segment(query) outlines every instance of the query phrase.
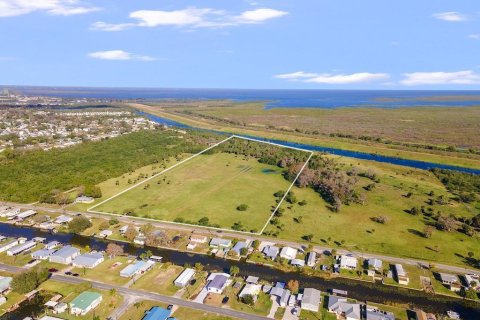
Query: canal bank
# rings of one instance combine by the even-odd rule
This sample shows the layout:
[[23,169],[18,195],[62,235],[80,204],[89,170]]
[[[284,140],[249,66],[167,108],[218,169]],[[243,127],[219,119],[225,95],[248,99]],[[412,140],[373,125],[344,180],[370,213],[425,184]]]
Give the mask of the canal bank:
[[16,226],[0,223],[0,234],[5,236],[30,238],[38,236],[45,237],[49,241],[55,240],[64,243],[69,243],[79,247],[89,246],[92,250],[104,250],[109,242],[114,242],[122,245],[126,254],[138,255],[150,249],[154,255],[162,256],[164,262],[169,262],[182,266],[186,264],[193,265],[200,262],[207,271],[218,270],[228,271],[232,265],[237,265],[242,276],[252,275],[271,282],[279,281],[298,280],[302,287],[312,287],[324,291],[334,288],[349,291],[349,297],[362,301],[369,301],[377,303],[399,305],[421,308],[429,312],[443,313],[448,310],[458,311],[465,319],[480,319],[480,304],[445,296],[435,296],[427,293],[409,289],[385,286],[373,283],[352,280],[341,278],[325,279],[309,276],[295,272],[285,272],[280,270],[244,262],[221,259],[201,254],[189,253],[150,247],[140,248],[128,243],[110,240],[105,240],[73,234],[59,233],[55,234],[43,232],[37,229]]

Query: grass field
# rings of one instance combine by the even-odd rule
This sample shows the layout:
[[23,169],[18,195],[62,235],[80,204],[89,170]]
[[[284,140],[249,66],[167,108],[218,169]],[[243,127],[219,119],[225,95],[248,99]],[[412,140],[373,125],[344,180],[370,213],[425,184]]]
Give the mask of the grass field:
[[[156,177],[92,209],[96,211],[123,214],[127,212],[134,216],[150,218],[167,221],[183,221],[187,223],[197,223],[202,217],[208,217],[210,225],[216,225],[223,228],[231,228],[234,223],[240,221],[246,230],[260,230],[267,221],[271,213],[272,206],[276,205],[274,193],[280,190],[286,191],[291,183],[283,178],[281,170],[277,167],[260,163],[255,159],[225,153],[201,154],[200,155],[163,174]],[[249,208],[245,211],[240,211],[236,209],[241,204],[246,204]]]
[[[337,213],[330,211],[322,198],[313,189],[296,187],[292,189],[298,200],[307,200],[307,205],[303,206],[284,203],[282,206],[285,210],[284,215],[278,219],[284,230],[270,224],[266,231],[278,231],[278,238],[302,242],[302,236],[314,234],[312,243],[357,251],[373,252],[394,256],[414,258],[460,265],[465,265],[465,257],[469,251],[478,252],[478,236],[471,237],[457,231],[449,232],[435,230],[430,240],[422,236],[423,229],[431,220],[422,215],[413,215],[404,211],[416,206],[427,206],[429,192],[434,191],[436,196],[444,195],[448,198],[452,197],[434,175],[427,171],[410,169],[404,167],[347,158],[337,158],[347,166],[353,164],[362,169],[370,168],[376,172],[380,180],[373,191],[368,192],[361,188],[372,182],[365,178],[360,178],[358,191],[365,193],[367,199],[365,205],[357,204],[346,205]],[[478,206],[461,204],[451,200],[445,205],[433,204],[433,212],[471,218],[478,213]],[[385,214],[389,220],[386,224],[376,223],[370,218]],[[302,215],[301,224],[294,221]],[[411,197],[405,197],[409,192],[413,193]]]

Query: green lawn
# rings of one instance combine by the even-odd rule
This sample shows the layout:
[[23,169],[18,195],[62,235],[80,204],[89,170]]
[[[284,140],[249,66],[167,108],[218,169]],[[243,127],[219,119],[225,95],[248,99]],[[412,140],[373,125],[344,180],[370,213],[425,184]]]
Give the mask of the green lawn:
[[174,295],[177,291],[181,289],[175,286],[173,282],[180,274],[184,268],[179,266],[173,265],[167,263],[165,264],[157,264],[149,271],[145,274],[131,286],[131,288],[140,289],[147,291],[152,292],[169,295]]
[[[270,216],[272,206],[276,205],[274,193],[279,190],[286,190],[290,183],[283,178],[278,167],[259,163],[256,159],[224,153],[216,153],[209,155],[201,155],[119,196],[95,208],[93,210],[121,214],[128,210],[133,211],[136,216],[172,221],[179,218],[195,223],[202,217],[207,217],[211,225],[218,225],[225,228],[231,228],[235,222],[241,221],[246,230],[260,230]],[[241,204],[247,204],[249,208],[245,211],[238,211],[237,207]]]
[[[449,232],[434,230],[431,239],[423,237],[422,233],[428,222],[433,224],[434,220],[423,215],[412,215],[404,211],[415,206],[431,207],[436,214],[439,210],[443,215],[453,214],[457,216],[470,218],[479,212],[473,205],[469,206],[450,200],[449,204],[428,206],[427,202],[430,198],[427,193],[434,190],[435,196],[444,195],[448,198],[452,197],[434,175],[427,171],[410,169],[403,167],[342,157],[338,160],[348,168],[351,164],[363,170],[372,169],[380,179],[373,191],[367,191],[361,188],[373,182],[368,178],[360,178],[357,190],[366,195],[366,204],[343,205],[340,212],[332,212],[327,207],[327,203],[312,188],[292,188],[299,202],[306,199],[307,205],[303,206],[284,203],[282,207],[286,210],[279,220],[280,227],[269,225],[266,232],[278,232],[277,238],[302,242],[302,236],[314,234],[312,242],[316,244],[358,251],[381,253],[393,256],[414,258],[459,265],[465,265],[464,257],[469,251],[478,252],[478,238],[469,236],[457,231]],[[385,224],[376,223],[370,219],[384,214],[390,220]],[[294,219],[302,215],[301,223],[297,223]],[[404,196],[410,192],[412,196],[408,198]]]
[[[81,277],[92,280],[99,281],[111,284],[120,286],[126,284],[131,278],[120,277],[120,271],[124,268],[129,265],[126,257],[120,256],[122,257],[116,257],[112,259],[106,258],[105,257],[105,261],[100,264],[96,267],[92,269],[74,268],[72,270],[73,273],[78,273]],[[115,263],[121,263],[121,265],[114,267]]]

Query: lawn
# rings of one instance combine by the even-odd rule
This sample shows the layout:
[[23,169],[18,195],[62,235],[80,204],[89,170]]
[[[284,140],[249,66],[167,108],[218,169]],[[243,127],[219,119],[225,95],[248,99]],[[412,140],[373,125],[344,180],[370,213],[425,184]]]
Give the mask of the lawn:
[[[118,320],[135,320],[142,319],[146,311],[156,306],[165,308],[168,306],[165,304],[147,300],[145,301],[141,301],[131,306]],[[173,316],[179,319],[211,320],[233,320],[232,318],[204,312],[203,311],[186,308],[181,307],[174,312]]]
[[[93,315],[97,316],[101,319],[107,319],[114,310],[122,304],[123,297],[116,292],[110,291],[99,290],[91,288],[89,283],[84,283],[77,285],[64,283],[53,280],[48,280],[41,285],[40,288],[53,294],[60,293],[63,297],[61,301],[68,303],[72,301],[77,296],[84,291],[93,291],[102,294],[103,299],[100,305],[92,311],[88,312],[85,316],[75,316],[71,315],[66,312],[60,315],[64,320],[92,320]],[[47,313],[48,315],[55,316],[55,315]]]
[[[260,230],[269,218],[272,208],[276,203],[276,199],[273,194],[280,190],[285,190],[289,187],[290,183],[282,177],[282,172],[278,167],[260,163],[256,159],[224,153],[213,153],[215,154],[201,155],[188,161],[166,173],[155,178],[93,209],[97,211],[121,214],[128,212],[135,216],[150,218],[167,221],[183,221],[189,223],[198,223],[199,219],[207,216],[209,225],[225,228],[232,228],[233,224],[240,221],[245,230],[256,231]],[[236,208],[243,203],[248,206],[247,211],[240,211]]]
[[[120,271],[128,265],[128,258],[123,256],[110,259],[107,257],[104,262],[101,263],[96,267],[92,269],[74,268],[72,270],[73,273],[77,273],[83,278],[107,283],[121,286],[127,283],[131,278],[120,277]],[[121,265],[113,266],[118,263],[121,263]]]
[[[431,172],[387,164],[341,157],[337,159],[347,167],[354,165],[362,170],[371,169],[376,173],[380,181],[373,191],[367,191],[362,188],[373,182],[366,178],[360,178],[357,189],[366,196],[366,204],[343,205],[340,212],[332,212],[320,195],[310,188],[292,188],[299,202],[306,199],[307,205],[301,207],[298,203],[293,205],[284,202],[282,206],[285,210],[277,226],[269,225],[266,232],[278,232],[277,238],[302,242],[304,236],[313,234],[312,243],[320,245],[358,251],[379,253],[395,256],[422,259],[430,261],[461,265],[465,265],[465,256],[469,251],[478,252],[478,238],[469,236],[457,231],[450,232],[434,230],[431,238],[424,238],[423,231],[428,223],[434,223],[433,219],[421,214],[413,215],[405,211],[413,207],[431,207],[433,212],[445,215],[453,214],[459,217],[472,218],[479,211],[473,207],[450,200],[448,204],[440,205],[436,203],[431,206],[426,203],[430,200],[429,192],[434,191],[435,197],[442,195],[449,199],[454,195],[447,192],[444,187]],[[381,215],[388,216],[388,223],[382,224],[372,221],[372,218]],[[300,222],[296,222],[299,216],[303,217]],[[413,193],[410,197],[406,196],[409,192]]]
[[167,295],[174,295],[180,288],[175,286],[173,282],[180,274],[184,268],[179,266],[173,265],[169,263],[163,264],[157,264],[149,271],[145,274],[130,287],[132,288],[139,289],[151,292],[154,292]]

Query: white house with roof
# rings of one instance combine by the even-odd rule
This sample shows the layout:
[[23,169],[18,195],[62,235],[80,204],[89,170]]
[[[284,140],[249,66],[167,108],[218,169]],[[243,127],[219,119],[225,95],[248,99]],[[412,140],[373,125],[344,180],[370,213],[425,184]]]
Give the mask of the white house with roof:
[[315,312],[318,312],[321,300],[321,293],[319,290],[312,288],[306,288],[303,290],[303,294],[301,302],[301,308],[307,310]]
[[104,256],[102,253],[98,252],[91,252],[89,253],[81,254],[74,258],[73,262],[72,260],[72,265],[75,267],[92,269],[94,268],[104,261]]
[[467,274],[463,276],[465,277],[464,278],[468,288],[472,288],[475,290],[479,291],[480,289],[480,279],[478,275],[472,274]]
[[102,295],[96,292],[84,291],[73,300],[70,303],[70,313],[79,316],[83,316],[87,314],[91,310],[97,307],[101,303],[102,299]]
[[444,273],[438,273],[441,283],[450,289],[452,291],[457,292],[461,290],[461,287],[458,276],[456,275]]
[[360,304],[348,302],[346,298],[338,297],[332,295],[328,297],[328,311],[337,315],[337,317],[341,317],[346,320],[361,320],[361,311]]
[[71,246],[68,245],[61,248],[52,254],[49,259],[50,262],[63,264],[67,265],[72,263],[73,259],[79,255],[80,255],[80,250]]
[[25,251],[29,250],[33,248],[37,245],[37,242],[31,240],[21,244],[19,244],[7,250],[7,255],[10,256],[14,256],[19,254]]
[[43,249],[38,250],[31,253],[31,255],[32,259],[39,260],[46,260],[56,251],[52,249],[47,249],[43,248]]
[[259,284],[257,284],[247,283],[242,289],[239,294],[238,297],[241,298],[247,295],[251,295],[256,301],[256,298],[259,294],[261,292],[262,286]]
[[120,276],[123,277],[132,277],[138,274],[142,274],[151,269],[155,263],[154,261],[150,260],[146,261],[140,260],[134,263],[129,265],[120,271]]
[[380,271],[382,268],[383,263],[382,260],[374,258],[369,258],[367,262],[368,263],[368,267],[376,271]]
[[307,254],[306,263],[308,267],[314,267],[316,263],[316,260],[317,256],[316,252],[310,252]]
[[349,255],[342,255],[340,258],[340,268],[342,269],[355,270],[357,267],[358,262],[357,258],[354,257]]
[[263,248],[262,252],[266,257],[271,259],[273,260],[278,256],[280,249],[277,247],[272,245],[268,245]]
[[290,260],[295,259],[298,251],[297,249],[289,247],[283,247],[280,252],[280,257],[285,259]]
[[11,286],[10,286],[13,279],[12,277],[6,277],[0,276],[0,294],[4,294],[5,292],[9,291]]
[[223,291],[228,285],[230,277],[230,275],[225,273],[211,273],[207,279],[208,282],[206,286],[207,292],[212,293],[221,294]]
[[395,264],[394,267],[395,274],[397,278],[397,282],[400,284],[404,285],[408,285],[409,281],[409,278],[406,272],[401,264]]
[[14,247],[19,244],[19,240],[17,239],[12,239],[8,241],[6,241],[0,245],[0,253],[9,250],[9,249]]
[[54,221],[54,223],[59,224],[66,224],[70,222],[73,218],[69,216],[65,215],[61,215],[57,217]]
[[183,287],[187,286],[195,275],[195,270],[191,268],[186,268],[175,280],[174,282],[175,286],[183,288]]
[[305,265],[305,260],[301,259],[292,259],[290,262],[291,265],[298,267],[304,267]]
[[45,249],[54,249],[60,246],[61,244],[60,242],[56,241],[50,241],[52,242],[48,242],[45,246]]
[[280,306],[282,307],[286,307],[290,298],[291,295],[290,290],[286,289],[281,285],[278,284],[270,290],[270,296],[275,298]]
[[228,239],[218,238],[212,238],[209,245],[214,248],[227,248],[231,247],[232,243],[232,241]]

